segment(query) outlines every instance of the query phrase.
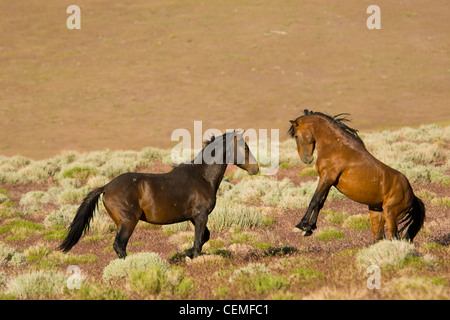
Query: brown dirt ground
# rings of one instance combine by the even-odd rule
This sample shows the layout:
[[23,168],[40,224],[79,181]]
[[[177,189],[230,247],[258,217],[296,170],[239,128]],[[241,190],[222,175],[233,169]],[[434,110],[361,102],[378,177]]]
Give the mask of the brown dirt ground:
[[[221,1],[217,2],[128,0],[111,2],[106,0],[78,1],[82,14],[82,30],[68,30],[65,24],[67,3],[55,0],[44,1],[30,0],[25,2],[0,0],[0,154],[8,156],[19,154],[37,159],[51,157],[65,150],[89,151],[105,149],[141,149],[146,146],[171,147],[171,132],[178,127],[193,130],[193,120],[203,120],[203,128],[233,128],[280,129],[280,138],[284,141],[289,119],[296,117],[305,107],[331,114],[350,112],[354,127],[365,131],[450,121],[449,94],[450,73],[449,64],[450,6],[444,1],[376,1],[381,8],[382,29],[370,31],[366,27],[368,1],[351,1],[339,2],[328,0],[282,3],[271,1]],[[273,225],[257,232],[262,239],[297,248],[299,257],[317,258],[316,268],[327,276],[327,284],[365,282],[365,275],[355,274],[355,270],[333,272],[335,265],[348,263],[348,258],[332,254],[337,251],[362,247],[373,243],[371,230],[355,231],[345,229],[346,239],[321,243],[292,232],[304,212],[273,210],[268,213],[277,219]],[[160,228],[138,228],[130,239],[129,249],[134,252],[147,251],[159,252],[166,260],[176,247],[168,242]],[[448,247],[449,241],[449,208],[437,207],[425,201],[430,234],[419,234],[415,243],[435,241]],[[104,250],[112,245],[112,235],[92,245],[82,241],[72,249],[74,254],[93,252],[100,262],[89,266],[88,275],[99,281],[103,268],[116,256],[112,250]],[[185,265],[187,276],[196,279],[202,293],[194,298],[214,298],[214,266],[197,267],[193,265]],[[366,208],[349,200],[334,200],[323,207],[356,214],[368,212]],[[26,191],[47,188],[52,185],[51,180],[43,185],[5,186],[16,203]],[[230,263],[239,268],[251,261],[277,262],[276,258],[257,255],[234,256]],[[311,178],[298,178],[296,168],[280,169],[277,178],[290,177],[296,184]],[[441,195],[449,195],[449,188],[436,185],[417,185],[414,190],[426,189]],[[11,245],[20,250],[41,240],[32,238]],[[31,218],[41,224],[48,211]],[[318,222],[318,229],[328,226],[321,215]],[[59,241],[48,241],[46,245],[56,249]],[[227,235],[212,231],[211,239]],[[438,276],[448,279],[450,270],[446,270]],[[141,171],[167,170],[162,166]]]
[[296,117],[306,107],[331,114],[351,112],[355,128],[365,130],[450,121],[449,95],[448,84],[450,80],[449,58],[450,8],[444,0],[395,2],[384,0],[376,1],[381,8],[382,30],[367,30],[366,25],[368,1],[351,1],[339,2],[328,0],[282,3],[271,1],[221,1],[217,2],[128,0],[111,2],[106,0],[80,1],[82,30],[67,30],[67,3],[55,0],[44,1],[31,0],[25,2],[0,0],[0,153],[8,156],[19,154],[34,158],[46,158],[66,150],[141,149],[146,146],[171,147],[171,132],[177,128],[193,129],[193,120],[203,120],[203,128],[253,128],[280,128],[280,138],[284,141],[289,119]]
[[[276,219],[270,227],[242,230],[257,236],[259,243],[272,243],[276,247],[292,247],[296,249],[295,253],[286,256],[298,260],[301,267],[302,258],[314,262],[313,269],[322,273],[326,279],[308,283],[297,292],[291,287],[290,292],[301,297],[325,287],[334,288],[360,288],[365,288],[366,274],[354,267],[354,251],[373,244],[373,235],[371,230],[354,230],[334,225],[324,220],[324,215],[319,215],[316,232],[324,228],[331,227],[345,232],[345,239],[334,239],[330,241],[319,241],[312,236],[304,238],[301,233],[291,231],[305,213],[292,210],[280,210],[274,207],[267,207],[266,215]],[[177,246],[169,242],[170,235],[164,234],[160,226],[152,226],[140,221],[129,241],[127,251],[134,253],[141,252],[155,252],[165,259],[169,259],[177,250]],[[435,242],[448,248],[450,244],[450,207],[433,206],[430,201],[425,200],[426,212],[425,232],[421,231],[415,239],[417,249],[424,243]],[[117,258],[112,248],[115,232],[94,243],[82,240],[71,250],[71,254],[80,255],[88,253],[98,256],[98,263],[80,264],[80,268],[89,281],[101,282],[102,272],[110,261]],[[214,292],[216,288],[228,284],[215,276],[220,267],[212,263],[201,264],[181,262],[186,276],[194,280],[196,285],[194,294],[183,298],[192,299],[218,299]],[[283,274],[283,267],[279,256],[263,256],[263,250],[254,249],[247,252],[235,253],[226,263],[231,271],[240,268],[251,262],[263,263]],[[323,209],[332,209],[352,215],[368,213],[367,207],[347,199],[327,201]],[[45,183],[21,185],[2,185],[0,188],[7,188],[13,202],[18,203],[22,194],[32,190],[45,190],[52,185],[51,180]],[[24,241],[6,242],[18,251],[38,243],[55,250],[61,241],[45,240],[39,236],[30,236]],[[447,262],[438,269],[424,268],[420,270],[420,276],[432,278],[439,277],[449,281],[450,266]],[[296,177],[294,183],[299,184],[310,180],[312,177],[298,178],[299,168],[293,167],[286,169],[280,168],[279,175],[273,178]],[[413,185],[414,190],[418,191],[423,189],[444,195],[449,195],[450,186],[432,185]],[[46,216],[57,207],[48,204],[42,211],[26,219],[41,224]],[[242,293],[238,288],[227,295],[227,299],[255,298],[254,293]],[[152,168],[140,168],[139,172],[166,172],[171,167],[157,163]],[[230,239],[230,230],[211,232],[211,240],[219,239]],[[441,261],[448,261],[448,249],[441,251],[433,251],[432,256]],[[143,299],[154,298],[154,296],[145,296],[130,292],[127,297],[131,299]],[[399,274],[383,271],[384,283],[388,282],[390,278],[397,278]],[[380,299],[381,293],[374,290],[370,296],[365,295],[364,299]],[[415,276],[417,272],[405,268],[402,274]],[[257,295],[258,299],[272,297],[267,295]],[[18,267],[13,271],[19,275],[22,269]],[[58,268],[64,271],[67,266],[58,265]],[[1,234],[0,241],[3,241],[7,234]],[[235,167],[230,167],[227,173],[235,171]],[[358,299],[357,295],[350,296],[351,299]],[[342,267],[348,264],[348,268]]]

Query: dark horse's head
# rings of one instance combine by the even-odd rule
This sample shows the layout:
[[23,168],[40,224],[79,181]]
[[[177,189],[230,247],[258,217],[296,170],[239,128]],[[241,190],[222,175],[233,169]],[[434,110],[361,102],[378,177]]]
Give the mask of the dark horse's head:
[[258,173],[259,167],[255,158],[249,148],[243,137],[244,132],[235,132],[228,132],[218,137],[212,136],[210,140],[205,142],[205,146],[202,153],[203,161],[208,164],[218,163],[216,164],[233,164],[247,171],[250,175],[254,175]]

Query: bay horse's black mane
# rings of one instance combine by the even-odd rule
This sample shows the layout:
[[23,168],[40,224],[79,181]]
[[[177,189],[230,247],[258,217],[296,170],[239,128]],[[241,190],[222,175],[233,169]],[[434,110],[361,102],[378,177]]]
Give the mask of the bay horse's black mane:
[[[331,121],[335,124],[340,128],[349,134],[349,136],[353,138],[357,141],[364,145],[363,141],[361,139],[358,134],[358,130],[352,128],[346,125],[345,122],[350,122],[350,120],[346,118],[349,114],[347,113],[341,113],[334,116],[331,116],[320,112],[316,112],[310,111],[307,109],[304,110],[304,115],[301,116],[295,119],[295,121],[299,120],[301,118],[309,116],[316,115],[321,116]],[[294,137],[294,133],[295,131],[293,126],[292,124],[288,131],[288,134],[292,137]]]

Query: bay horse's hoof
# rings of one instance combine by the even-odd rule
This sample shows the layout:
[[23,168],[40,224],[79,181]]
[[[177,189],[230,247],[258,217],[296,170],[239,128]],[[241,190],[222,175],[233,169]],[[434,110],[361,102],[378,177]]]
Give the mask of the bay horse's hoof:
[[303,235],[304,237],[311,236],[313,232],[310,230],[306,230]]

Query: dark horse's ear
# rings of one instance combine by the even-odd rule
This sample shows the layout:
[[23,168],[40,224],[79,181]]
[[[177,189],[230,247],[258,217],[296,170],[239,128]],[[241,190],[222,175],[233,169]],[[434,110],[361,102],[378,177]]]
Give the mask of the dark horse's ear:
[[297,126],[298,126],[298,123],[294,120],[289,120],[292,125]]

